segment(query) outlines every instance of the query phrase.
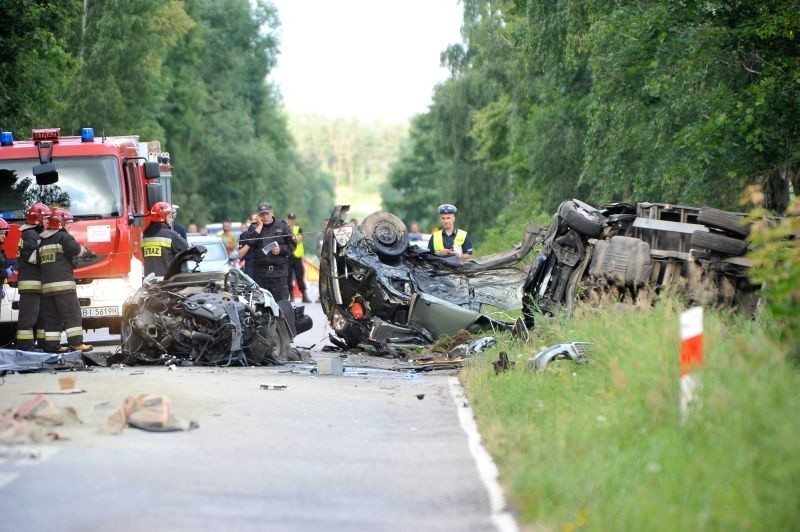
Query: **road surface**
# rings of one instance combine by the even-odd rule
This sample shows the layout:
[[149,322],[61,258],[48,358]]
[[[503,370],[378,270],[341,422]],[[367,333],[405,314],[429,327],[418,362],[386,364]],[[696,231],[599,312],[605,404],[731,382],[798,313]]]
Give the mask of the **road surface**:
[[[516,526],[493,479],[494,470],[471,427],[471,411],[453,374],[417,374],[349,366],[341,377],[312,373],[313,363],[264,368],[140,367],[102,368],[84,372],[9,374],[0,383],[0,410],[4,412],[42,393],[58,408],[73,407],[81,421],[48,428],[63,440],[0,447],[0,531],[54,530],[97,531],[115,530],[516,530]],[[195,421],[200,427],[190,431],[157,433],[127,427],[119,436],[103,432],[108,418],[121,407],[126,398],[143,394],[165,395],[170,398],[174,415],[184,422]],[[326,334],[319,304],[308,304],[308,312],[315,317],[315,328],[296,339],[295,346],[315,346],[310,357],[319,359]],[[75,388],[85,393],[59,394],[59,377],[76,376]]]

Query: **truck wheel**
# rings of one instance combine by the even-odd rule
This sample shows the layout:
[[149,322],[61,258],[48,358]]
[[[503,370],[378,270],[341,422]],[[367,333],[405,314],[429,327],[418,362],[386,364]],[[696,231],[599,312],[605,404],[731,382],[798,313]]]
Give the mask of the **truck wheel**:
[[740,256],[744,254],[747,249],[747,242],[743,240],[727,236],[717,233],[702,231],[695,231],[691,237],[691,248],[701,248],[720,253],[735,256]]
[[401,256],[408,246],[408,232],[405,224],[396,215],[386,212],[376,212],[367,216],[360,225],[359,229],[372,243],[376,252],[383,255],[391,257]]
[[566,225],[582,235],[590,237],[596,237],[601,234],[606,220],[604,216],[596,209],[592,209],[587,206],[583,207],[574,201],[569,200],[562,203],[558,210],[559,215]]
[[750,231],[750,224],[744,224],[743,217],[731,212],[709,207],[702,207],[698,214],[698,223],[722,230],[741,237],[747,237]]

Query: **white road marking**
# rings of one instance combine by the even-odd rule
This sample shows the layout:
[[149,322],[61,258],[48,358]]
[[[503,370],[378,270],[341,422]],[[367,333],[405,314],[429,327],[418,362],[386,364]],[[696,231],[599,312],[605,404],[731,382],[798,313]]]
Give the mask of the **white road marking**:
[[0,472],[0,491],[20,476],[19,473],[4,473]]
[[499,532],[518,532],[518,526],[514,517],[507,509],[502,489],[497,481],[499,473],[496,465],[482,444],[482,440],[469,403],[457,377],[449,377],[448,381],[450,393],[456,406],[460,425],[468,437],[468,446],[475,462],[479,476],[488,493],[492,513],[491,518]]

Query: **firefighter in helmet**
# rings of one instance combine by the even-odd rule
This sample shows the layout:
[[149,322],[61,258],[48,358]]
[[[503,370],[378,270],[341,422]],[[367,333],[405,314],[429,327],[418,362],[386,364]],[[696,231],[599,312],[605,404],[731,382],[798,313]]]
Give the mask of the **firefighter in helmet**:
[[21,225],[17,253],[18,288],[19,298],[16,346],[17,350],[33,350],[35,337],[39,338],[42,343],[44,339],[44,328],[36,329],[39,316],[42,288],[40,268],[36,258],[36,251],[41,240],[40,235],[44,228],[45,223],[51,215],[51,211],[49,207],[41,203],[34,203],[28,210],[25,224]]
[[157,277],[163,277],[166,273],[168,267],[175,256],[189,247],[187,241],[171,228],[173,217],[173,206],[166,202],[157,202],[152,206],[149,217],[149,226],[143,231],[142,246],[144,261],[144,276],[154,273]]
[[73,221],[73,215],[65,208],[55,207],[41,234],[41,241],[37,251],[41,274],[42,294],[40,313],[40,321],[44,329],[44,350],[48,352],[67,351],[60,344],[62,328],[66,335],[70,351],[90,351],[93,347],[84,343],[81,312],[73,270],[78,258],[93,258],[94,254],[77,242],[67,229],[69,223]]

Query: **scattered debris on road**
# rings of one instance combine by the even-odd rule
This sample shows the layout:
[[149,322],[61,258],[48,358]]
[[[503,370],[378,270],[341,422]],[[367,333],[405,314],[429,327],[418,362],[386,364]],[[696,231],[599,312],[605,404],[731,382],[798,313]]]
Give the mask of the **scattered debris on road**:
[[495,375],[510,370],[515,364],[515,362],[510,360],[506,351],[501,351],[497,361],[492,362],[494,369]]
[[261,384],[259,389],[266,390],[283,390],[287,389],[288,385],[284,384]]
[[570,342],[553,345],[542,350],[528,360],[528,369],[533,371],[540,372],[544,371],[548,364],[554,360],[559,359],[569,359],[577,363],[587,363],[591,348],[591,344],[587,342]]
[[76,410],[71,407],[59,408],[41,393],[22,403],[3,415],[0,419],[0,443],[5,444],[38,443],[59,440],[66,440],[67,438],[54,430],[53,427],[81,423]]
[[136,397],[131,396],[125,399],[123,406],[108,418],[105,429],[110,434],[121,434],[126,427],[132,427],[151,432],[164,432],[187,431],[200,427],[195,421],[184,421],[174,416],[170,399],[162,395],[143,394]]

